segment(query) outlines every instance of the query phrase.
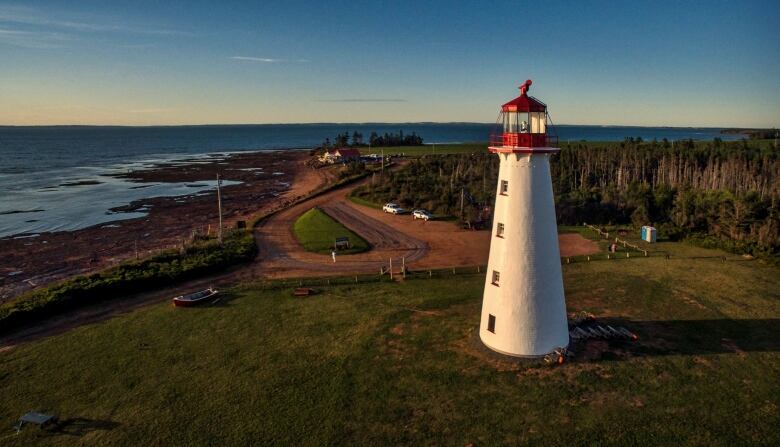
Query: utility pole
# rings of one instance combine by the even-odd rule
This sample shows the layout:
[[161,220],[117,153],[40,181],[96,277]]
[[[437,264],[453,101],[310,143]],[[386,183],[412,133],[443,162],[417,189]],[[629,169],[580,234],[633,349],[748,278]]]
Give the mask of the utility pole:
[[383,176],[384,170],[385,161],[384,156],[384,150],[382,147],[381,152],[382,163],[381,166],[381,172]]
[[460,214],[462,221],[464,218],[464,187],[461,188],[460,207]]
[[221,182],[218,171],[217,174],[217,189],[218,211],[219,219],[218,240],[221,245],[223,241],[222,232],[222,211],[221,192],[220,185],[221,187]]

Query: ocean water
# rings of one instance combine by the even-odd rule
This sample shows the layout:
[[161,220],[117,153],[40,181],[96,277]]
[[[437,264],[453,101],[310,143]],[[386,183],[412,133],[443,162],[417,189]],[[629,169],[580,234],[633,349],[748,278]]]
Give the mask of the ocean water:
[[[319,145],[326,138],[334,138],[338,133],[358,131],[367,139],[371,132],[417,134],[423,137],[425,143],[442,143],[486,141],[495,124],[471,123],[417,123],[395,124],[377,123],[373,124],[313,124],[129,127],[78,126],[0,127],[0,237],[30,237],[45,231],[73,230],[146,215],[142,210],[131,213],[114,213],[109,210],[140,199],[163,196],[182,196],[209,192],[216,188],[212,179],[200,179],[197,187],[182,183],[135,183],[111,177],[110,174],[131,169],[142,169],[162,162],[203,157],[219,157],[231,152],[309,148]],[[659,139],[677,140],[681,139],[710,140],[717,136],[725,140],[740,138],[734,135],[721,135],[717,128],[670,128],[560,125],[556,127],[560,141],[620,141],[627,137],[641,137],[646,140]]]

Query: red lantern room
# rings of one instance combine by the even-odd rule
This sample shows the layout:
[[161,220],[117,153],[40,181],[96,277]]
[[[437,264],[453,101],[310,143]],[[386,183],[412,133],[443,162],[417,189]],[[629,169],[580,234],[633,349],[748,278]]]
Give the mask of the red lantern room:
[[527,93],[533,81],[528,80],[519,88],[522,95],[502,105],[502,109],[496,124],[497,131],[491,137],[490,152],[512,152],[516,153],[539,152],[558,152],[550,146],[557,144],[557,136],[548,134],[548,117],[545,104]]

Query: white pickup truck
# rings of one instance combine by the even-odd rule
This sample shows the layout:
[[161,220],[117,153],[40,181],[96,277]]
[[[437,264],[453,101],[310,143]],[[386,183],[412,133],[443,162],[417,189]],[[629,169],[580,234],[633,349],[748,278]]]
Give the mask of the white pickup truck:
[[394,203],[386,203],[382,208],[385,213],[400,214],[404,213],[406,211],[398,205]]

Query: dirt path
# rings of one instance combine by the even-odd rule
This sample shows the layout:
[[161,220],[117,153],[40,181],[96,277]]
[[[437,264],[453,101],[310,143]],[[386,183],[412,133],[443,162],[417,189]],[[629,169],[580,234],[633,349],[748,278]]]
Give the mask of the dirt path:
[[[263,222],[255,231],[255,235],[260,253],[256,262],[251,267],[254,276],[271,278],[294,277],[310,275],[339,275],[355,273],[372,273],[389,264],[390,257],[399,263],[402,257],[411,262],[420,259],[428,253],[429,247],[426,242],[406,234],[376,219],[353,210],[347,203],[346,196],[356,185],[335,190],[299,204],[280,212]],[[337,256],[337,262],[333,262],[330,256],[307,252],[299,245],[293,233],[292,227],[296,219],[311,208],[317,206],[368,241],[372,248],[369,252],[345,256]]]

